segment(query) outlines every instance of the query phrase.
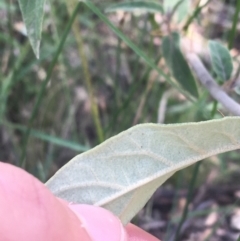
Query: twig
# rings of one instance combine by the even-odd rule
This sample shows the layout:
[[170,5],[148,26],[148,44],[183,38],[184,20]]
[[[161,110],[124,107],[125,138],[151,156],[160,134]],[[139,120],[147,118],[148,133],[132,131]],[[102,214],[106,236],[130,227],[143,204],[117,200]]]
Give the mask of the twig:
[[197,55],[193,53],[189,53],[186,57],[187,57],[188,61],[192,67],[195,73],[199,80],[206,88],[210,93],[213,98],[219,102],[230,112],[234,115],[239,116],[240,116],[240,105],[234,100],[229,96],[226,93],[221,87],[217,85],[215,81],[206,69],[201,61]]
[[133,125],[136,125],[138,122],[140,118],[143,111],[144,106],[148,97],[149,93],[151,90],[155,81],[155,79],[152,79],[151,76],[148,80],[147,87],[141,98],[140,103],[137,110],[133,123]]

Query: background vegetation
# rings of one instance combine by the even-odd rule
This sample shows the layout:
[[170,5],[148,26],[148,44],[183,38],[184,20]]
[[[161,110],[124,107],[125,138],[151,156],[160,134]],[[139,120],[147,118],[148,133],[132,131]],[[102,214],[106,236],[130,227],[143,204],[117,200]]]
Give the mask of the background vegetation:
[[[208,120],[234,114],[211,96],[208,90],[199,82],[196,71],[190,72],[191,61],[187,58],[188,52],[198,54],[218,85],[236,102],[240,102],[239,89],[239,27],[238,20],[240,5],[239,1],[218,1],[214,0],[204,1],[155,1],[162,7],[155,9],[145,6],[124,8],[115,4],[123,1],[94,1],[93,5],[80,3],[77,8],[75,20],[72,24],[74,8],[70,1],[54,0],[45,2],[42,38],[39,60],[35,57],[27,37],[18,2],[14,0],[0,1],[0,160],[21,166],[44,182],[74,156],[95,146],[110,137],[138,123],[178,123]],[[198,164],[178,173],[160,189],[136,218],[134,222],[163,240],[237,240],[240,230],[240,219],[239,152],[232,152],[216,157],[212,157],[210,161]],[[227,66],[225,78],[217,71],[216,52],[225,61],[223,66]],[[212,47],[208,44],[210,39],[214,40]]]

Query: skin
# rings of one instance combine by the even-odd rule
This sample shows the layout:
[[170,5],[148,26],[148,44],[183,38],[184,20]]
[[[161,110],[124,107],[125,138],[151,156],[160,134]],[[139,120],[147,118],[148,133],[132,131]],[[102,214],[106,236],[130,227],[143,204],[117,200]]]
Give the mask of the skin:
[[129,223],[125,228],[121,223],[120,220],[108,211],[102,208],[88,205],[73,205],[69,204],[64,201],[57,198],[39,181],[34,177],[23,170],[14,166],[0,162],[0,240],[9,241],[51,241],[55,240],[62,241],[149,241],[159,241],[159,240],[137,227]]

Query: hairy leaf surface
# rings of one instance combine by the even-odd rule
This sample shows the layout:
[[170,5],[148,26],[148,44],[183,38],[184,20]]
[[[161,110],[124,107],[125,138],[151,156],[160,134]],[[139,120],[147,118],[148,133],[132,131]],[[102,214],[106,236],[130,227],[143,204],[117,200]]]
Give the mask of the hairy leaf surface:
[[232,150],[240,148],[240,118],[235,117],[196,123],[176,124],[167,125],[153,124],[142,124],[131,128],[108,140],[89,151],[77,156],[55,174],[46,184],[49,189],[57,196],[70,202],[97,205],[105,208],[111,211],[121,219],[124,224],[128,223],[135,215],[146,203],[158,187],[177,171],[207,157]]

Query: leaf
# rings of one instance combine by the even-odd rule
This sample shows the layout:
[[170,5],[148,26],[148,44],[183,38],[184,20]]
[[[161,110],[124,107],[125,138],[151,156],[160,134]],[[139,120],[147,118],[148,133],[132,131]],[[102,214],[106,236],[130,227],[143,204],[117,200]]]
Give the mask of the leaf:
[[163,38],[162,45],[162,52],[167,64],[171,71],[175,79],[181,84],[183,88],[191,94],[196,97],[198,97],[198,92],[195,80],[189,67],[180,49],[180,44],[179,46],[180,38],[180,37],[178,33],[174,32],[169,36],[167,36]]
[[28,37],[29,39],[34,52],[37,58],[39,58],[39,52],[41,37],[42,26],[44,11],[44,4],[45,0],[18,0],[19,2],[20,7],[23,19],[26,26]]
[[113,12],[118,11],[133,12],[138,11],[150,13],[163,12],[163,8],[162,7],[158,2],[154,1],[149,1],[139,0],[141,1],[125,2],[121,2],[114,4],[113,4],[104,11],[107,12]]
[[187,15],[188,15],[190,7],[191,4],[189,0],[165,0],[163,4],[163,8],[165,13],[173,12],[177,14],[177,18],[180,23]]
[[226,81],[230,79],[233,68],[232,59],[228,49],[221,44],[219,42],[210,40],[208,47],[209,45],[210,54],[214,72],[217,74],[218,78],[222,81]]
[[240,117],[234,117],[197,123],[175,124],[170,125],[150,124],[144,124],[133,127],[108,140],[89,151],[77,156],[55,174],[46,184],[47,186],[57,197],[62,198],[70,202],[88,204],[101,206],[111,211],[121,219],[124,224],[128,223],[145,204],[158,187],[177,171],[207,157],[232,150],[240,148]]

